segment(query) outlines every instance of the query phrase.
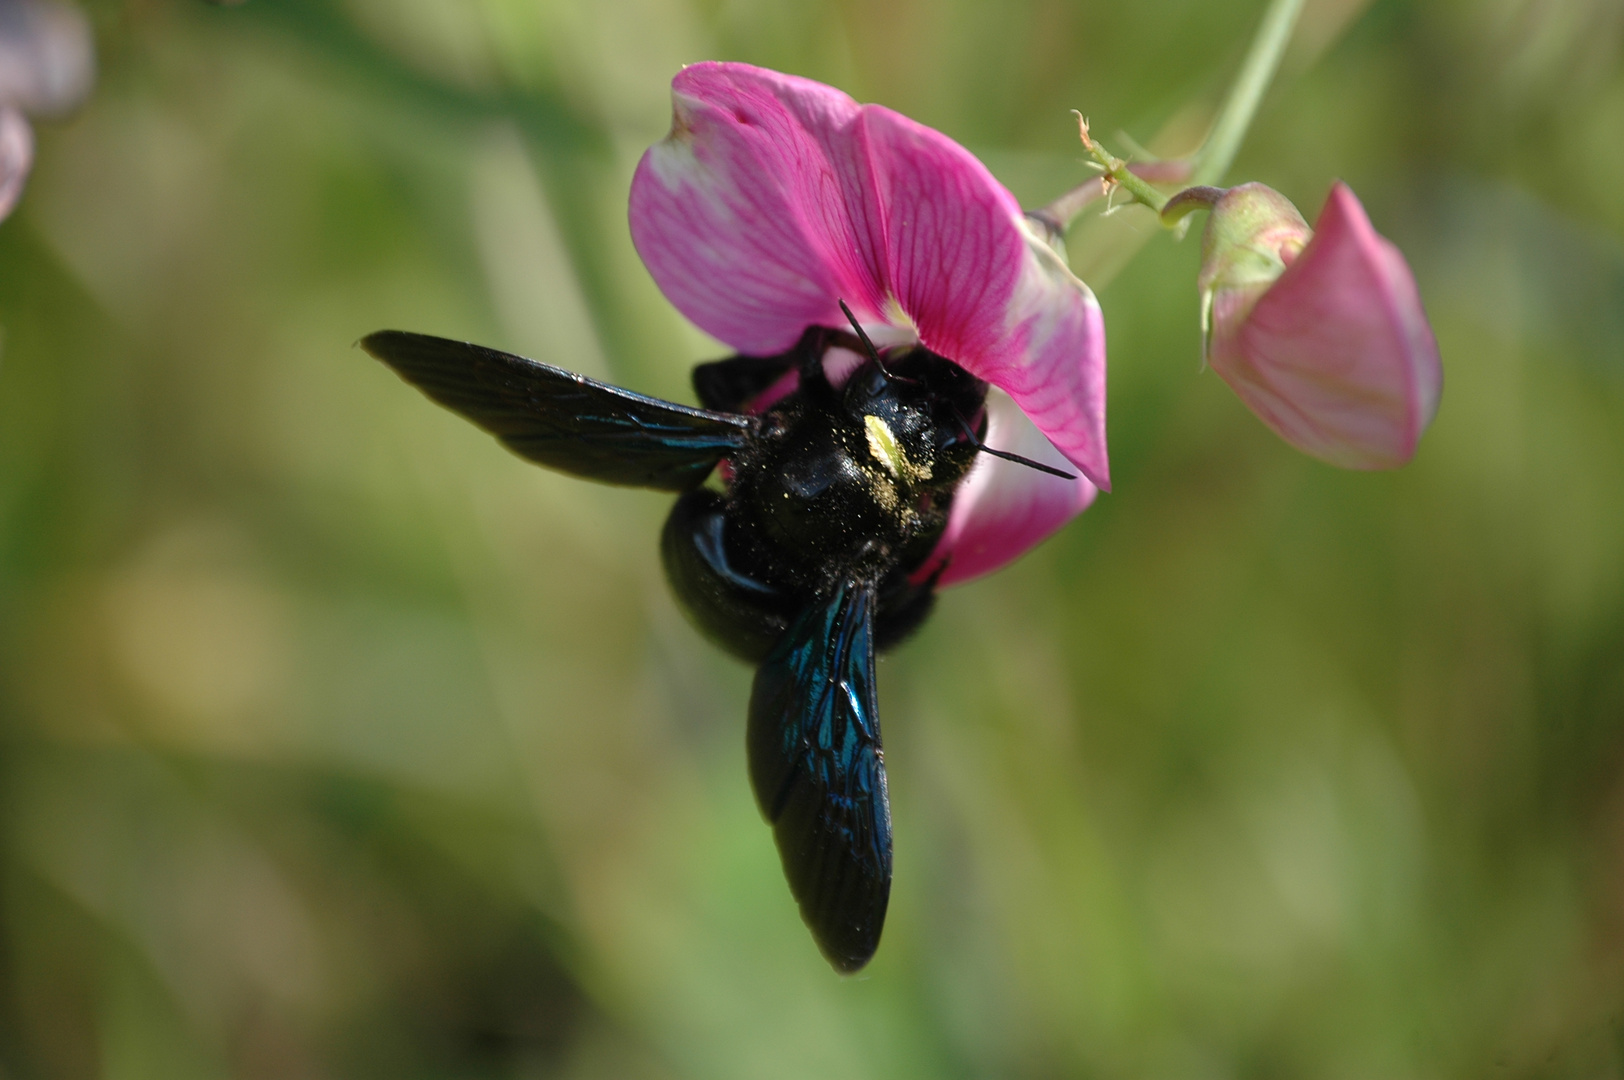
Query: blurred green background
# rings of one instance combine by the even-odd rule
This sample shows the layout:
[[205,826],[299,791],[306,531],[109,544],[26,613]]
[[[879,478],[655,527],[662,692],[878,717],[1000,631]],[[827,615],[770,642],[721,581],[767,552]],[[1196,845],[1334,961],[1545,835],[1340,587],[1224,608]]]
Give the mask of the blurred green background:
[[1290,451],[1199,365],[1194,236],[1179,244],[1130,211],[1073,230],[1071,260],[1098,287],[1109,325],[1113,494],[1019,565],[945,595],[933,622],[879,669],[897,843],[893,903],[879,958],[855,981],[833,976],[801,925],[745,780],[742,729],[750,672],[700,641],[666,595],[654,544],[669,498],[577,482],[523,464],[350,345],[382,326],[467,338],[687,401],[687,366],[722,353],[667,306],[638,263],[624,221],[631,168],[669,123],[668,80],[684,61],[736,58],[816,77],[935,125],[973,149],[1030,206],[1083,179],[1070,108],[1168,153],[1193,148],[1262,11],[1261,0],[258,0],[224,9],[184,0],[86,0],[101,54],[98,90],[74,119],[41,127],[37,171],[0,239],[0,1069],[5,1078],[1247,1078],[1615,1077],[1624,1075],[1624,7],[1615,0],[1309,0],[1294,46],[1231,178],[1268,181],[1314,215],[1333,177],[1346,178],[1413,263],[1445,357],[1444,404],[1413,465],[1395,474],[1342,474]]

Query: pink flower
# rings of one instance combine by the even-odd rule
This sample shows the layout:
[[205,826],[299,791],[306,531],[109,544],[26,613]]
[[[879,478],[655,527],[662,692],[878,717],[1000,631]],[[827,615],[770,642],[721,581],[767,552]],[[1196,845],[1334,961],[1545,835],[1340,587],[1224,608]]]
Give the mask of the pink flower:
[[1312,232],[1288,200],[1260,184],[1247,184],[1230,190],[1214,205],[1203,240],[1203,266],[1199,283],[1208,335],[1207,356],[1212,367],[1268,426],[1294,447],[1334,465],[1356,469],[1391,469],[1409,461],[1437,409],[1443,379],[1439,354],[1410,269],[1397,248],[1376,233],[1357,198],[1345,184],[1336,183]]
[[90,89],[94,73],[94,57],[88,21],[77,9],[47,0],[0,0],[0,220],[9,214],[19,197],[33,161],[33,134],[24,114],[61,115],[78,105]]
[[983,454],[956,494],[946,534],[925,572],[948,560],[941,584],[965,580],[1009,562],[1080,512],[1109,481],[1104,426],[1104,332],[1100,309],[1091,292],[1028,224],[1017,202],[971,154],[945,136],[878,105],[861,105],[826,85],[745,65],[710,62],[687,67],[674,78],[671,134],[644,154],[631,187],[630,221],[633,240],[660,289],[693,323],[742,354],[773,355],[791,348],[809,326],[847,327],[838,304],[844,299],[881,349],[918,342],[991,384],[986,444],[1082,472],[1068,481]]

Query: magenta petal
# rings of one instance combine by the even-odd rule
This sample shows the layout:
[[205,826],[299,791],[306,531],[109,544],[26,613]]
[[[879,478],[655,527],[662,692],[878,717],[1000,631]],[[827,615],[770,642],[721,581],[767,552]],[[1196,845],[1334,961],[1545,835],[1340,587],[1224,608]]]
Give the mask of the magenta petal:
[[1110,489],[1104,425],[1104,333],[1102,316],[1093,294],[1028,227],[1017,202],[973,155],[942,134],[878,106],[865,106],[861,118],[879,206],[884,208],[885,277],[895,300],[929,348],[1007,392],[1045,435],[1101,488]]
[[0,108],[0,220],[8,216],[19,198],[31,167],[33,156],[33,142],[31,130],[26,119],[15,109]]
[[[938,583],[944,586],[963,582],[999,568],[1033,547],[1087,508],[1099,490],[1084,476],[1070,481],[983,453],[955,494],[946,530],[931,558],[914,577],[922,581],[947,561]],[[995,389],[988,394],[987,445],[1070,471],[1070,462],[1034,425],[1007,395]]]
[[1009,393],[1027,416],[1101,491],[1111,490],[1105,431],[1105,330],[1102,312],[1094,295],[1044,242],[1027,233],[1027,264],[1004,312],[1010,331],[986,368],[964,366]]
[[868,244],[859,242],[850,207],[854,200],[862,213],[861,175],[846,175],[850,155],[830,146],[855,119],[860,108],[848,96],[822,84],[744,65],[709,62],[686,67],[673,81],[673,127],[668,137],[645,153],[631,185],[630,220],[633,242],[658,285],[670,301],[701,329],[743,353],[772,354],[791,347],[809,325],[842,326],[839,298],[864,314],[879,311],[883,293]]
[[1409,460],[1436,410],[1443,381],[1439,353],[1410,270],[1398,249],[1375,232],[1358,199],[1340,182],[1332,190],[1308,245],[1258,301],[1240,326],[1227,333],[1219,332],[1223,313],[1215,309],[1211,364],[1255,413],[1292,445],[1337,466],[1362,469],[1393,468]]

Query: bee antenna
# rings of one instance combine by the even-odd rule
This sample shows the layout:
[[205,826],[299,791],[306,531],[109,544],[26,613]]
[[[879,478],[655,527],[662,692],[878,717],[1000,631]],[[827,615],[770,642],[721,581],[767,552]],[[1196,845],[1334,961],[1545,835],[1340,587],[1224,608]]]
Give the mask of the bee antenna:
[[1064,479],[1075,480],[1077,476],[1062,470],[1013,453],[999,450],[990,447],[977,438],[961,413],[955,406],[953,412],[966,438],[977,451]]
[[901,377],[889,371],[881,359],[878,351],[844,300],[836,300],[862,344],[869,358],[873,361],[884,378],[889,382],[915,383],[917,380]]
[[1055,476],[1062,479],[1073,480],[1077,479],[1076,475],[1013,453],[994,449],[983,444],[977,444],[977,449],[992,456],[1026,466],[1035,470]]

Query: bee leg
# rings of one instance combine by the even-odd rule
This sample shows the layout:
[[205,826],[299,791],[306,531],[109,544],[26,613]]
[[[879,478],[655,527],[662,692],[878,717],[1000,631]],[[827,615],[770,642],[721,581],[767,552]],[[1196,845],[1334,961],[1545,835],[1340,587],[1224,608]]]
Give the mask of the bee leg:
[[874,635],[876,652],[887,651],[911,636],[930,614],[936,601],[935,576],[920,584],[910,583],[908,573],[899,567],[882,581],[879,588]]
[[819,327],[810,327],[794,347],[785,352],[769,356],[738,355],[697,365],[693,370],[691,380],[701,403],[707,409],[737,412],[749,411],[752,402],[788,372],[803,367],[807,356],[821,360],[825,345],[826,331]]
[[692,383],[702,405],[707,409],[737,412],[747,412],[750,403],[796,366],[797,359],[793,352],[766,357],[740,355],[696,365],[691,376]]

